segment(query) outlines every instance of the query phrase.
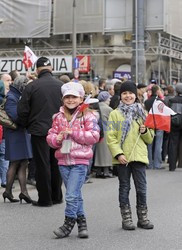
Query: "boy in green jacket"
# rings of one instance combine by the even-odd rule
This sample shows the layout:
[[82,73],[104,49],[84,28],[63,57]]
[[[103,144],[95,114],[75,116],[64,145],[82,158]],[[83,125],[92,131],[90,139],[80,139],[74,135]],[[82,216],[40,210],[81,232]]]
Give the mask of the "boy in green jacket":
[[136,191],[138,221],[137,226],[146,229],[153,229],[153,224],[148,220],[147,216],[146,189],[147,191],[146,174],[146,166],[148,163],[148,157],[147,144],[152,143],[154,135],[153,130],[146,128],[144,124],[146,116],[145,112],[141,104],[137,102],[137,88],[135,82],[127,81],[121,85],[120,93],[121,101],[117,109],[113,110],[110,114],[107,129],[107,143],[113,157],[113,165],[117,166],[118,177],[119,181],[119,200],[122,218],[122,228],[126,230],[134,230],[135,228],[132,219],[129,197],[130,185],[130,178],[132,174]]

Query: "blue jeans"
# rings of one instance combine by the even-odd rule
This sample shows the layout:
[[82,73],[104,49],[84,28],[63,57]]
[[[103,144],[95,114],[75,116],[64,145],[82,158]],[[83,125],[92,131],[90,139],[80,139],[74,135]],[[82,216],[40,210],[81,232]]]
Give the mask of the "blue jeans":
[[152,143],[148,145],[148,153],[149,163],[148,168],[160,169],[159,168],[161,167],[162,159],[162,152],[163,136],[163,131],[159,130],[156,130],[155,138],[154,139]]
[[127,165],[129,166],[123,165],[118,165],[117,167],[119,183],[119,199],[120,207],[128,205],[130,206],[129,196],[130,188],[131,190],[130,180],[131,174],[133,178],[136,191],[136,200],[137,206],[141,206],[142,205],[146,206],[146,192],[147,188],[146,177],[146,173],[145,168],[146,170],[146,166],[144,163],[138,162],[132,162]]
[[9,165],[9,161],[5,160],[5,139],[3,139],[1,144],[0,145],[0,180],[1,184],[6,184],[6,176]]
[[66,188],[66,193],[65,198],[66,202],[65,215],[66,216],[77,219],[77,216],[85,215],[83,207],[83,200],[82,196],[81,189],[85,181],[86,175],[88,170],[88,166],[84,165],[72,165],[70,166],[59,166],[59,168],[64,184]]

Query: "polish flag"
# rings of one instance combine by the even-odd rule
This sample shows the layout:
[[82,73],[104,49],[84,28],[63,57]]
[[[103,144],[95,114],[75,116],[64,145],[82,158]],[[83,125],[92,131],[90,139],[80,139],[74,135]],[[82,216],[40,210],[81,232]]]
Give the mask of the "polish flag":
[[27,46],[25,46],[23,61],[23,65],[24,64],[26,69],[27,69],[31,67],[33,66],[31,65],[34,65],[38,58],[31,49]]
[[155,100],[151,109],[150,110],[148,115],[144,124],[145,124],[146,127],[155,129],[162,130],[168,132],[170,132],[171,126],[171,115],[177,114],[173,111],[173,110],[166,106],[163,102],[159,100]]

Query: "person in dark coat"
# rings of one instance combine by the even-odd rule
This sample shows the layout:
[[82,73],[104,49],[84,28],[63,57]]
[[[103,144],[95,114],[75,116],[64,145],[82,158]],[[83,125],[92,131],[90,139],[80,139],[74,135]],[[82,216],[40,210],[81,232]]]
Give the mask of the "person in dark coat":
[[[16,173],[19,181],[21,192],[19,195],[20,201],[24,200],[28,203],[31,203],[31,199],[28,193],[26,185],[26,170],[28,166],[28,161],[32,156],[32,152],[30,135],[27,132],[25,128],[19,126],[16,130],[5,128],[5,145],[6,143],[5,152],[5,159],[10,161],[9,168],[7,174],[7,180],[6,189],[3,194],[4,202],[6,198],[11,202],[18,202],[19,200],[13,198],[12,192],[12,188]],[[10,85],[10,89],[6,97],[5,110],[6,112],[12,120],[15,124],[17,120],[17,103],[21,96],[23,90],[28,83],[28,79],[23,76],[15,78],[14,82]]]
[[110,106],[112,109],[116,109],[118,106],[120,102],[120,90],[122,82],[119,80],[115,82],[114,87],[114,94],[111,98],[109,107]]
[[[6,177],[9,164],[9,161],[6,161],[5,158],[5,143],[4,132],[3,132],[4,130],[2,126],[2,141],[0,143],[0,179],[1,187],[5,188],[6,186]],[[0,105],[3,105],[5,96],[5,87],[4,82],[0,80]]]
[[38,193],[38,201],[33,201],[31,205],[40,206],[50,206],[53,204],[57,204],[62,202],[62,192],[61,187],[62,181],[59,172],[57,161],[54,155],[55,154],[55,150],[49,147],[46,141],[46,137],[48,132],[52,125],[52,116],[59,111],[61,103],[61,89],[62,83],[54,78],[52,74],[52,67],[50,62],[48,58],[44,57],[40,57],[37,61],[36,65],[38,77],[38,79],[34,80],[28,84],[24,91],[21,99],[19,102],[17,111],[19,116],[18,122],[27,128],[31,136],[33,155],[35,161],[36,169],[36,174],[35,178],[36,182],[36,186]]
[[[171,131],[169,134],[169,142],[168,149],[169,153],[168,157],[169,165],[169,171],[175,171],[177,166],[181,168],[182,166],[182,131],[181,127],[177,127],[172,125],[171,127]],[[169,102],[169,107],[175,112],[179,114],[182,114],[182,83],[177,83],[176,88],[176,96],[170,99]]]

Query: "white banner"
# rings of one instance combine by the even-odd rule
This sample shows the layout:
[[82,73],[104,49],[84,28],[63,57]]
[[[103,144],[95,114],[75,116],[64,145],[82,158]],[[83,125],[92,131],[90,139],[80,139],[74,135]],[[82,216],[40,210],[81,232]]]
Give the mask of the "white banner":
[[[23,56],[22,54],[22,58],[15,57],[11,58],[0,58],[0,74],[7,73],[11,72],[13,70],[17,70],[21,73],[25,73],[26,71],[25,67],[23,63]],[[61,73],[59,74],[66,73],[71,73],[72,71],[72,56],[50,56],[52,57],[48,57],[51,62],[51,64],[53,68],[53,73]],[[34,72],[36,68],[35,65],[31,67],[29,71],[32,72]]]
[[49,0],[10,0],[0,0],[0,18],[1,22],[0,27],[0,38],[35,38],[50,37],[51,15],[51,1]]
[[165,27],[164,25],[165,29],[164,30],[168,33],[172,35],[182,39],[182,30],[181,26],[182,22],[182,17],[181,13],[182,7],[182,1],[180,0],[173,0],[172,2],[168,0],[167,0],[165,1],[164,2],[164,9],[165,13],[164,17]]
[[[103,8],[104,1],[102,0],[77,0],[75,1],[76,5],[75,10],[76,27],[77,33],[103,32],[103,27],[104,23],[103,18],[103,12],[104,6]],[[53,21],[53,34],[68,34],[72,33],[73,13],[73,0],[54,0]]]

